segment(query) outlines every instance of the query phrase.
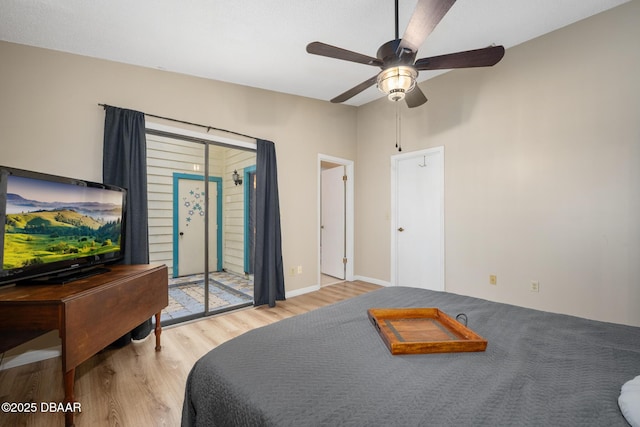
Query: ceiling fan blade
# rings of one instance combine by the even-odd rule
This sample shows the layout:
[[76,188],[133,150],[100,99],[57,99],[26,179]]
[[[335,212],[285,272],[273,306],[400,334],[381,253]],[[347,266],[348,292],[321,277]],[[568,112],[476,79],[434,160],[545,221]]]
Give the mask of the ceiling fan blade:
[[332,99],[331,100],[332,103],[341,103],[349,99],[367,89],[376,83],[377,75],[376,75],[352,88]]
[[415,63],[415,68],[419,70],[432,70],[443,69],[466,68],[492,66],[499,62],[504,56],[505,50],[503,46],[494,46],[490,47],[466,51],[419,59]]
[[307,45],[306,50],[308,53],[352,62],[361,63],[367,65],[382,66],[382,61],[376,58],[354,52],[344,49],[319,42],[312,42]]
[[427,98],[417,84],[416,85],[413,90],[412,90],[405,95],[405,101],[410,109],[411,108],[417,107],[427,102]]
[[404,49],[409,49],[413,52],[416,53],[424,41],[454,4],[456,0],[419,0],[408,24],[398,48],[398,55]]

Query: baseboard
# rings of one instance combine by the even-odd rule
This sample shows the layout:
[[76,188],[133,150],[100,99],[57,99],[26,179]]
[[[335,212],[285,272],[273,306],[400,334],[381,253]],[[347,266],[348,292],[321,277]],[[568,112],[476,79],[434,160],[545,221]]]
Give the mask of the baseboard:
[[16,367],[61,356],[61,346],[49,347],[51,348],[27,351],[21,354],[5,356],[0,365],[0,371]]
[[311,292],[316,291],[320,289],[320,285],[315,285],[311,286],[291,291],[285,291],[285,294],[286,298],[289,298],[305,294]]
[[390,282],[384,281],[378,279],[362,276],[357,276],[354,276],[354,280],[357,280],[366,282],[386,287],[392,286]]

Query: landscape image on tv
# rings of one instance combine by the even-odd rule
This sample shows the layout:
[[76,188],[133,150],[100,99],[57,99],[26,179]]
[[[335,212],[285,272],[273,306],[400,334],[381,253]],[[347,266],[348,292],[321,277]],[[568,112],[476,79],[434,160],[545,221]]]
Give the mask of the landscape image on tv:
[[16,176],[10,176],[7,183],[7,191],[3,262],[3,270],[14,269],[120,251],[120,246],[122,207],[122,193],[118,191]]

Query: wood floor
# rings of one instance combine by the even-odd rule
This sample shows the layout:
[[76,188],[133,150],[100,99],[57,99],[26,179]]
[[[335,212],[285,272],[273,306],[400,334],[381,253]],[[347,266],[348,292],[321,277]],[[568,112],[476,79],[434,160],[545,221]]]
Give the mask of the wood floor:
[[[179,426],[186,378],[195,361],[216,346],[247,331],[379,288],[379,286],[359,281],[328,285],[317,291],[278,302],[276,308],[254,307],[204,319],[187,324],[164,329],[162,335],[162,352],[154,351],[155,340],[152,335],[144,341],[133,343],[121,349],[107,349],[80,365],[76,370],[75,399],[81,406],[81,412],[75,414],[75,426],[87,426]],[[64,417],[62,413],[42,412],[42,403],[61,403],[64,397],[60,357],[14,368],[0,372],[0,402],[37,403],[37,412],[28,414],[0,413],[0,426],[64,426]]]

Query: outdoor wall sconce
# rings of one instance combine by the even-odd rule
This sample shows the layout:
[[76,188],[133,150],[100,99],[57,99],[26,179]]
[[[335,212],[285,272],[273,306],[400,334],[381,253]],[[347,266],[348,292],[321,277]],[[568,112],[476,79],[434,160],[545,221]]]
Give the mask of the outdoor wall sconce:
[[238,173],[235,169],[232,175],[232,178],[235,185],[241,185],[242,183],[243,182]]

